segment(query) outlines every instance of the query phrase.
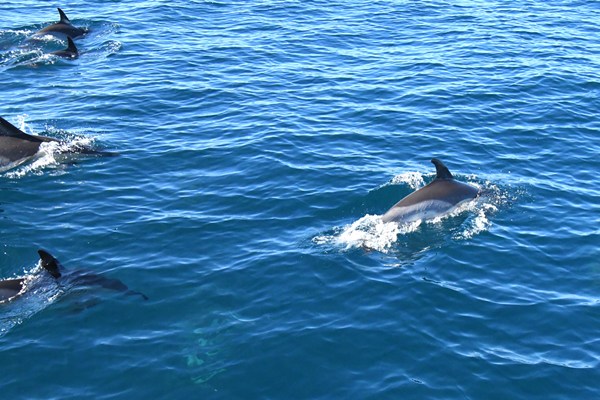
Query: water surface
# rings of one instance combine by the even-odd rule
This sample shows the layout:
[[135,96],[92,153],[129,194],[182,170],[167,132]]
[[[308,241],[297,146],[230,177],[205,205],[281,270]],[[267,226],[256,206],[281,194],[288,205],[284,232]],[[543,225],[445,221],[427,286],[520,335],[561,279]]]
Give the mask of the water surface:
[[[31,275],[41,279],[35,250],[47,248],[69,269],[84,268],[122,281],[150,297],[148,301],[103,289],[55,287],[51,281],[0,310],[0,353],[3,397],[38,399],[244,398],[585,399],[598,397],[600,261],[599,123],[600,10],[593,1],[457,2],[433,1],[75,1],[61,6],[74,24],[91,30],[76,42],[82,56],[73,61],[46,56],[64,44],[49,39],[32,47],[27,38],[59,16],[53,7],[28,0],[4,2],[0,16],[0,82],[4,95],[0,115],[27,132],[60,138],[69,144],[84,143],[120,153],[119,157],[59,157],[52,152],[0,175],[0,277]],[[433,179],[432,156],[444,160],[456,178],[484,189],[487,195],[450,216],[409,226],[382,225],[378,217],[398,200]]]

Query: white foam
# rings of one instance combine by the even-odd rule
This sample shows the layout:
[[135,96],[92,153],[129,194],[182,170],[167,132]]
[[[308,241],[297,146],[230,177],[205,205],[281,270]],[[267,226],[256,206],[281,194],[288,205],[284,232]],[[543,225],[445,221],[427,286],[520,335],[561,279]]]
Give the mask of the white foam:
[[399,174],[393,177],[390,183],[394,185],[401,184],[407,184],[414,190],[415,190],[425,185],[425,182],[422,174],[418,172],[407,172]]
[[470,239],[479,234],[488,230],[492,225],[490,217],[499,210],[499,206],[507,202],[507,195],[501,191],[498,187],[486,181],[485,185],[473,184],[486,194],[480,196],[474,200],[466,203],[452,212],[450,217],[462,212],[467,212],[471,213],[471,217],[463,225],[464,229],[454,235],[452,239],[460,240]]
[[411,223],[400,225],[394,222],[384,223],[379,215],[370,215],[368,214],[351,224],[345,226],[332,235],[323,235],[315,237],[313,241],[318,244],[332,244],[337,246],[341,246],[346,250],[354,248],[362,248],[371,249],[383,252],[387,252],[396,241],[399,235],[409,233],[417,229],[422,221],[415,221]]

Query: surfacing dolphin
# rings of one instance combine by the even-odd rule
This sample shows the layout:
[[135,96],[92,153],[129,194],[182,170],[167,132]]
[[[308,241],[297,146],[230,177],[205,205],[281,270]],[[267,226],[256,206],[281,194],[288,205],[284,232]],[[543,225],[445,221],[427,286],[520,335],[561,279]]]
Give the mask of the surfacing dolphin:
[[[44,136],[30,135],[22,131],[0,116],[0,172],[13,168],[35,157],[39,151],[42,144],[54,142],[61,143],[56,139]],[[111,156],[118,155],[115,153],[95,150],[88,148],[78,148],[76,149],[69,149],[62,152],[69,153],[76,153],[94,155]]]
[[108,289],[121,292],[127,295],[132,295],[141,296],[144,300],[148,300],[147,296],[140,292],[131,290],[121,281],[117,279],[107,278],[89,271],[81,270],[76,270],[65,272],[61,263],[47,251],[40,249],[38,253],[40,257],[42,267],[50,273],[58,282],[65,281],[76,286],[99,286]]
[[[12,279],[0,280],[0,303],[5,302],[3,301],[11,300],[23,294],[25,288],[24,285],[26,278],[16,278]],[[42,263],[42,267],[52,276],[56,278],[56,265],[51,262],[46,263]]]
[[51,35],[62,38],[67,37],[76,38],[85,34],[87,32],[83,29],[79,28],[72,25],[69,19],[63,11],[59,8],[57,8],[60,16],[60,21],[44,28],[36,32],[36,36]]
[[76,47],[74,42],[70,36],[68,36],[67,39],[68,45],[65,49],[52,52],[51,54],[55,55],[59,57],[75,59],[79,56],[79,53],[77,47]]
[[[99,286],[104,288],[121,292],[127,295],[132,295],[141,296],[144,300],[148,300],[147,296],[140,292],[130,290],[124,283],[119,280],[110,278],[106,278],[88,271],[79,270],[71,271],[66,274],[60,262],[45,250],[39,249],[38,253],[40,257],[40,265],[60,284],[65,282],[75,286]],[[0,303],[14,299],[23,294],[25,290],[24,283],[27,278],[16,278],[14,279],[0,280]]]
[[434,158],[430,161],[436,166],[436,176],[434,180],[427,185],[408,195],[397,203],[385,213],[382,217],[383,222],[391,222],[406,223],[418,220],[431,219],[449,212],[464,202],[474,199],[479,195],[479,190],[472,186],[455,180],[449,170],[440,160]]
[[34,157],[38,152],[42,143],[57,142],[57,140],[52,138],[41,136],[35,136],[27,134],[8,122],[4,118],[0,117],[0,171],[14,167]]

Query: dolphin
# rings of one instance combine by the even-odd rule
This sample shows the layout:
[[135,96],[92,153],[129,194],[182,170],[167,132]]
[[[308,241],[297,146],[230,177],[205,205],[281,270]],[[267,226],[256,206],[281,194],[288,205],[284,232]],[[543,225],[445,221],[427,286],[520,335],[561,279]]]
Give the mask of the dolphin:
[[[52,142],[61,143],[59,140],[44,136],[30,135],[22,131],[0,116],[0,172],[13,168],[35,157],[43,143],[48,143]],[[62,153],[77,153],[90,155],[107,156],[115,156],[119,154],[112,152],[80,147],[76,149],[63,150]]]
[[40,257],[42,267],[50,273],[59,283],[65,281],[76,286],[99,286],[108,289],[121,292],[127,295],[136,295],[141,296],[144,300],[148,300],[147,296],[140,292],[131,290],[121,281],[117,279],[107,278],[89,271],[79,270],[74,270],[64,274],[64,269],[61,263],[47,251],[40,249],[38,253]]
[[4,118],[0,117],[0,171],[14,167],[34,157],[38,152],[42,143],[54,142],[58,142],[56,139],[43,136],[35,136],[27,134],[8,122]]
[[455,180],[449,170],[439,159],[434,158],[430,161],[436,166],[436,176],[434,180],[427,185],[406,196],[387,211],[382,217],[383,222],[390,222],[407,223],[422,219],[430,219],[447,213],[461,204],[477,197],[480,193],[478,189],[470,185]]
[[[8,300],[11,300],[23,294],[24,290],[24,283],[27,278],[17,278],[13,279],[0,280],[0,304]],[[52,276],[57,279],[57,268],[56,264],[51,262],[42,263],[42,267]]]
[[[140,292],[130,290],[124,283],[117,279],[107,278],[88,271],[77,270],[66,272],[60,262],[47,251],[40,249],[38,253],[40,257],[40,263],[44,270],[59,284],[65,283],[75,286],[99,286],[104,288],[121,292],[127,295],[133,295],[140,296],[145,300],[149,299],[146,295]],[[25,289],[24,284],[26,278],[16,278],[14,279],[0,280],[0,303],[13,299],[23,294]]]
[[72,25],[69,19],[63,11],[59,8],[57,8],[60,16],[60,21],[57,23],[48,26],[40,30],[36,34],[37,36],[48,35],[52,35],[58,37],[64,38],[65,36],[69,36],[72,38],[76,38],[82,36],[86,33],[84,29],[79,28]]
[[79,55],[78,49],[70,36],[67,37],[68,45],[66,49],[65,49],[52,52],[51,54],[61,57],[74,59],[78,57]]

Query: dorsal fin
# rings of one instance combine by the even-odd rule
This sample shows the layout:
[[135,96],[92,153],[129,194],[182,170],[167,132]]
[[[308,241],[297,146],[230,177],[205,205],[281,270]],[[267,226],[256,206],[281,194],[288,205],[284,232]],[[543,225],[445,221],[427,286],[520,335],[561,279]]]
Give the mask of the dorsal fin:
[[57,279],[61,277],[61,271],[60,273],[61,266],[60,262],[49,253],[42,249],[38,249],[38,253],[40,257],[42,267],[48,271],[53,277]]
[[57,8],[60,16],[60,23],[69,24],[70,24],[70,20],[69,19],[66,15],[61,8]]
[[3,118],[0,116],[0,136],[6,136],[23,139],[27,140],[40,141],[44,141],[31,135],[26,134]]
[[66,50],[67,51],[73,53],[77,55],[78,54],[78,50],[73,40],[70,36],[67,36],[68,46]]
[[453,179],[453,177],[449,170],[439,159],[434,158],[430,161],[435,165],[436,169],[436,178],[434,179]]

